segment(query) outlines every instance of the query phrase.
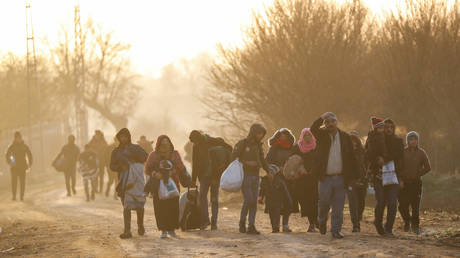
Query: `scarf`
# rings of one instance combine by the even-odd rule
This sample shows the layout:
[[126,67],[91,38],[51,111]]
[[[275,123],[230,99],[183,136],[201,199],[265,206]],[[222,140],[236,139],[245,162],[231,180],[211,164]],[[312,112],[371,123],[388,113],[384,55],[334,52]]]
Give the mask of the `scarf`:
[[[299,138],[298,143],[299,148],[302,153],[307,153],[315,149],[316,147],[316,140],[314,136],[311,132],[310,128],[304,128],[301,132],[301,134]],[[309,133],[312,137],[312,139],[310,143],[305,142],[304,139],[305,134]]]
[[275,146],[277,145],[281,147],[281,148],[288,149],[292,147],[292,145],[288,138],[279,138],[272,144]]

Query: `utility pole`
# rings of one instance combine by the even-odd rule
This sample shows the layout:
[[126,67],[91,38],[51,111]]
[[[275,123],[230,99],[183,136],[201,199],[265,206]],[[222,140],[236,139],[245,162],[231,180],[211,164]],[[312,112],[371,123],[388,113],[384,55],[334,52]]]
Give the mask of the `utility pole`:
[[87,111],[84,105],[82,98],[82,94],[84,93],[85,81],[85,71],[84,48],[85,44],[81,25],[80,14],[80,5],[78,0],[76,0],[74,10],[74,28],[75,50],[75,61],[74,68],[76,96],[75,98],[76,124],[76,132],[77,141],[79,141],[81,146],[82,146],[88,142],[88,130]]
[[43,158],[44,156],[43,139],[41,105],[41,91],[40,87],[37,82],[37,70],[36,53],[34,35],[33,25],[32,21],[31,0],[25,0],[26,16],[26,46],[27,54],[26,52],[27,74],[27,81],[28,115],[28,138],[29,144],[32,144],[32,136],[31,132],[32,122],[32,117],[31,113],[32,109],[32,95],[31,88],[36,89],[37,95],[38,122],[39,128],[40,153],[39,157],[40,157],[41,170],[43,171],[44,167],[44,162]]

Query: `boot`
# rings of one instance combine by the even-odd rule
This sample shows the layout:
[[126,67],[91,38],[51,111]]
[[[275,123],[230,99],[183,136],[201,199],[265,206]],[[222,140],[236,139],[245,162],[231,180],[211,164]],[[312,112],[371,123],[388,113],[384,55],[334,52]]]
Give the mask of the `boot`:
[[307,232],[316,232],[315,229],[315,225],[313,224],[309,224],[309,226]]
[[408,221],[404,223],[404,232],[409,232],[411,227],[410,221],[409,223]]
[[137,216],[138,232],[139,235],[142,236],[145,234],[145,229],[143,224],[144,218],[144,209],[142,208],[137,210]]
[[124,231],[120,236],[121,239],[127,239],[132,237],[131,230],[130,232],[131,220],[131,210],[127,209],[124,209],[123,213],[124,223]]
[[254,235],[258,235],[261,233],[254,227],[256,226],[249,226],[247,232],[247,234]]
[[283,225],[283,232],[286,233],[291,233],[292,231],[289,227],[288,225]]
[[245,233],[247,232],[245,222],[240,222],[239,225],[239,232],[241,233]]

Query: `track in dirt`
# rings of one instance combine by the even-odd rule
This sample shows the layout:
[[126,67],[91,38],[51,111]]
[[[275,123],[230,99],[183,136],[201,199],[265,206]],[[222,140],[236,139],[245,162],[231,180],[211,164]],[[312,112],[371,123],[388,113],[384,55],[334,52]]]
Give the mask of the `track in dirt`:
[[[347,237],[343,240],[332,240],[330,236],[322,236],[318,233],[306,233],[306,221],[297,214],[292,215],[291,227],[295,232],[288,234],[272,234],[268,216],[260,209],[257,216],[257,225],[263,235],[253,236],[237,233],[237,226],[239,215],[239,205],[229,202],[227,207],[221,205],[218,231],[205,231],[179,232],[180,239],[159,240],[159,233],[156,229],[151,199],[146,206],[145,226],[147,231],[146,236],[140,237],[135,234],[132,240],[119,240],[118,235],[122,230],[122,210],[120,202],[98,195],[95,202],[86,203],[83,198],[82,189],[77,187],[78,195],[70,198],[65,196],[65,191],[60,181],[48,184],[36,185],[28,190],[26,202],[1,201],[0,226],[4,229],[0,236],[0,250],[11,250],[0,254],[0,256],[19,256],[64,257],[74,256],[119,257],[184,256],[271,256],[317,257],[338,256],[354,257],[417,256],[431,257],[448,256],[460,256],[460,249],[442,245],[427,236],[419,237],[401,232],[396,228],[396,239],[378,237],[370,222],[372,218],[368,210],[362,226],[362,233],[352,234],[348,215],[345,215],[344,233]],[[449,227],[459,228],[459,222],[454,222],[448,217],[437,225],[425,225],[425,231],[430,232]],[[1,200],[9,200],[10,195],[6,190],[0,194]],[[133,216],[132,227],[133,234],[137,231],[135,216]]]

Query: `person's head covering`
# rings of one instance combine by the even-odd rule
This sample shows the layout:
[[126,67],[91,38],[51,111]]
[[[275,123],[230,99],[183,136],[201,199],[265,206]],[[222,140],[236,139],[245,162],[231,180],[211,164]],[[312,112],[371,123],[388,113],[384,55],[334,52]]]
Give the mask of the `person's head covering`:
[[[310,128],[304,128],[301,132],[298,142],[298,144],[299,148],[302,153],[307,153],[315,149],[317,144],[316,142],[316,138],[314,136],[311,132]],[[305,142],[304,139],[305,134],[309,133],[312,137],[312,139],[310,143]]]
[[205,141],[206,137],[203,133],[198,130],[194,130],[190,133],[189,138],[189,140],[193,143],[200,143],[204,141]]
[[248,140],[252,140],[257,134],[262,133],[264,137],[266,134],[266,129],[260,124],[256,124],[258,123],[251,125],[249,133],[247,137]]
[[375,117],[371,117],[371,121],[373,129],[375,130],[376,128],[383,127],[385,123],[384,124],[384,120],[383,118]]
[[418,142],[419,138],[419,134],[417,132],[413,131],[409,132],[406,136],[406,141],[408,145],[410,138],[415,138]]
[[121,140],[120,139],[122,135],[124,135],[128,137],[129,143],[131,143],[131,136],[130,131],[126,128],[122,128],[116,135],[116,137],[121,144]]
[[[279,145],[280,146],[283,148],[290,148],[294,145],[295,141],[295,137],[289,129],[285,128],[282,128],[277,131],[274,134],[268,141],[268,145],[271,146]],[[286,139],[282,139],[279,137],[283,134],[287,136],[287,138]]]
[[331,119],[329,120],[333,120],[337,121],[338,120],[336,114],[335,114],[332,112],[328,112],[327,116],[325,118],[324,116],[324,121],[328,120]]
[[161,135],[159,136],[158,136],[155,147],[155,152],[159,152],[160,151],[160,147],[161,143],[163,140],[163,139],[167,139],[168,140],[170,144],[172,149],[170,150],[172,151],[176,150],[175,149],[173,144],[170,138],[168,137],[170,136],[165,135]]

